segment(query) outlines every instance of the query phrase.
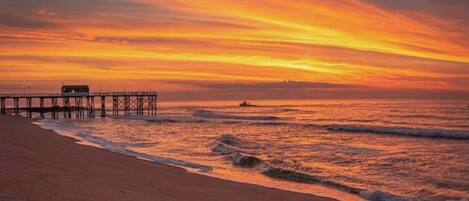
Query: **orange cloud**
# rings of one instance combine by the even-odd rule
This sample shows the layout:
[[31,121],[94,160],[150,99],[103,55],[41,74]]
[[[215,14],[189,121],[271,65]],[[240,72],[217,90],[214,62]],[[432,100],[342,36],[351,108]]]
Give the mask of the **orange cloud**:
[[[464,29],[460,29],[454,19],[410,8],[404,12],[368,1],[351,0],[333,1],[313,1],[309,0],[289,1],[267,0],[256,1],[240,0],[202,0],[197,2],[180,0],[161,1],[157,0],[140,0],[92,1],[93,5],[71,1],[53,0],[46,3],[22,1],[0,1],[5,12],[0,13],[0,80],[48,79],[117,80],[121,79],[164,80],[201,80],[270,82],[291,79],[303,81],[372,86],[387,88],[424,88],[469,90],[462,80],[469,79],[469,49],[461,39],[469,38],[469,33]],[[445,9],[455,9],[449,6]]]

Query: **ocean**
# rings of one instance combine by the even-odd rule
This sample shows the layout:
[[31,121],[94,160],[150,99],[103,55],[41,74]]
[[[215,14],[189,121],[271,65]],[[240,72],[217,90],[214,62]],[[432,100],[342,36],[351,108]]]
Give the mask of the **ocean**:
[[260,100],[253,102],[257,107],[239,107],[238,101],[160,102],[158,117],[117,116],[101,119],[45,119],[38,122],[43,128],[53,129],[58,133],[80,139],[84,143],[142,159],[179,166],[196,173],[240,182],[251,183],[287,190],[317,194],[348,200],[398,201],[403,200],[469,200],[469,101],[428,100]]

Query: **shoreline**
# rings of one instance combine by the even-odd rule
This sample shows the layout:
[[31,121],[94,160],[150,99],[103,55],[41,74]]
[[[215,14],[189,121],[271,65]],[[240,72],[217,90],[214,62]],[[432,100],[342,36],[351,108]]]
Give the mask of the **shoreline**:
[[[36,120],[32,123],[40,126],[42,129],[51,130],[56,134],[71,138],[77,140],[76,144],[91,146],[127,156],[139,159],[181,168],[191,173],[239,183],[256,185],[285,191],[309,194],[315,196],[325,197],[339,200],[358,201],[365,201],[366,199],[358,195],[343,189],[328,185],[321,184],[320,182],[314,183],[309,183],[297,182],[289,180],[265,175],[260,173],[246,172],[241,170],[218,168],[212,169],[212,167],[194,161],[156,155],[152,155],[144,152],[135,151],[122,148],[118,145],[103,138],[97,137],[91,137],[93,135],[85,131],[86,134],[79,130],[68,126],[62,127],[54,123],[50,124],[45,122],[40,119]],[[236,171],[235,175],[230,171]]]
[[0,182],[0,200],[143,200],[222,200],[226,201],[237,200],[294,200],[331,201],[335,199],[281,190],[257,185],[240,183],[188,172],[184,169],[168,165],[133,158],[95,147],[78,145],[75,139],[57,134],[50,130],[43,129],[27,118],[8,116],[0,116],[0,123],[0,171],[2,175]]

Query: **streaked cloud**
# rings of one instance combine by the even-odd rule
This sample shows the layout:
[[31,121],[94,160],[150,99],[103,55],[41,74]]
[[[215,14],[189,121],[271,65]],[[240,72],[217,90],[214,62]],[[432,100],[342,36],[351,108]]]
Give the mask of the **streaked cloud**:
[[469,77],[469,31],[467,27],[469,17],[464,13],[469,4],[457,0],[441,1],[432,0],[416,1],[347,0],[333,1],[313,1],[309,0],[287,1],[265,0],[256,1],[240,0],[202,0],[198,1],[168,0],[163,1],[155,0],[0,0],[0,26],[0,80],[6,81],[31,80],[122,80],[169,80],[232,82],[277,82],[289,79],[310,83],[370,87],[377,87],[385,89],[424,89],[469,91],[466,81]]

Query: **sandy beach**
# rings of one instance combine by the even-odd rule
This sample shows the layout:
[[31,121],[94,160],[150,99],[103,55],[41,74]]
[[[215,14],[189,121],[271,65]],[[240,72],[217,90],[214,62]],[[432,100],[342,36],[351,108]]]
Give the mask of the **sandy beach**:
[[293,200],[326,201],[331,199],[305,194],[289,192],[265,187],[228,181],[190,173],[181,168],[141,160],[121,155],[90,146],[77,145],[75,140],[56,134],[52,131],[45,130],[34,124],[28,119],[17,117],[0,116],[0,200],[71,201],[114,200],[112,201],[136,200],[140,201],[151,200],[186,201],[190,200],[217,201],[246,201],[251,200],[260,201],[264,200],[268,201]]

